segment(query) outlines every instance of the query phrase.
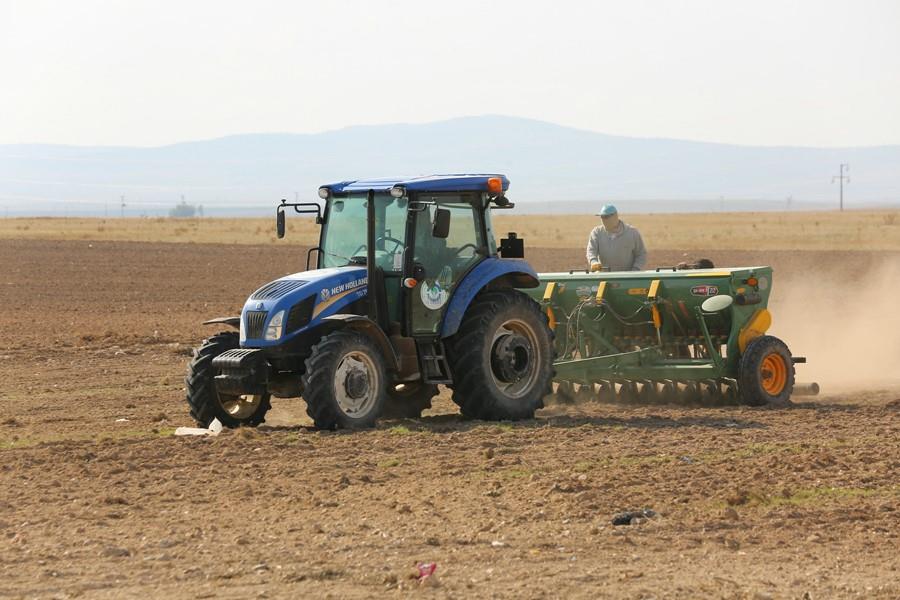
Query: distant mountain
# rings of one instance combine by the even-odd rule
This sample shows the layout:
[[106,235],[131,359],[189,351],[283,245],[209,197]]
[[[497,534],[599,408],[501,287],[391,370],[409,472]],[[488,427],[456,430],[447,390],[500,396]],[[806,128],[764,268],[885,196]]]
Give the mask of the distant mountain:
[[512,180],[510,196],[524,212],[582,212],[607,199],[626,205],[629,212],[782,208],[792,196],[794,208],[837,205],[837,186],[830,182],[840,163],[850,163],[852,181],[846,190],[847,206],[900,204],[900,145],[859,148],[752,147],[663,139],[643,139],[607,135],[534,120],[485,115],[417,125],[358,126],[317,134],[250,134],[150,148],[31,145],[0,145],[0,214],[119,214],[120,196],[125,196],[126,214],[164,215],[184,197],[190,204],[203,205],[207,215],[270,212],[278,198],[315,198],[315,188],[325,182],[382,175],[408,175],[450,172],[503,172]]

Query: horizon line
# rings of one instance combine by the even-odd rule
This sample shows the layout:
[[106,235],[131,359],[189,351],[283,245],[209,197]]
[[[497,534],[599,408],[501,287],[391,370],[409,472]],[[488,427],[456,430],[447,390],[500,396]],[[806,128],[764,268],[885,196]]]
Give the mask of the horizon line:
[[257,131],[225,134],[213,137],[183,140],[161,144],[144,145],[96,144],[75,144],[44,142],[20,142],[0,143],[0,148],[9,147],[42,147],[105,150],[151,150],[169,148],[182,145],[214,142],[232,138],[249,137],[317,137],[357,129],[403,127],[417,127],[444,124],[456,121],[483,119],[500,119],[526,121],[572,131],[619,139],[697,144],[734,147],[764,149],[850,150],[864,150],[900,147],[900,142],[889,144],[814,146],[787,144],[748,144],[681,138],[612,134],[601,131],[557,123],[537,118],[491,113],[477,115],[463,115],[428,121],[411,122],[363,123],[352,124],[324,130],[307,132],[273,131]]

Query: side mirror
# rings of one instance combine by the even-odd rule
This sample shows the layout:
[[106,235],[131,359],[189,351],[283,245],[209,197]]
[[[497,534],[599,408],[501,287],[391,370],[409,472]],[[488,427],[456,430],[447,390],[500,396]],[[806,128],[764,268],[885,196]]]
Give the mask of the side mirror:
[[445,239],[449,236],[451,214],[450,210],[438,208],[435,213],[432,235],[434,238]]
[[285,233],[285,214],[282,208],[280,206],[276,212],[276,228],[277,236],[279,239],[284,237]]

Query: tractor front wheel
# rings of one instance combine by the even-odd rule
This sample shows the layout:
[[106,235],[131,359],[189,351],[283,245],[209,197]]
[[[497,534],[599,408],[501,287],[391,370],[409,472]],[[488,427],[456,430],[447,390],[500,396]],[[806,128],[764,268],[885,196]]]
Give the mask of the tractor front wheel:
[[538,304],[520,292],[511,289],[481,293],[470,305],[458,331],[449,342],[448,355],[454,379],[453,400],[466,418],[490,420],[516,420],[533,418],[535,411],[543,406],[543,397],[551,393],[553,346],[552,332],[548,327],[546,314],[542,313]]
[[188,367],[188,373],[185,379],[186,391],[186,399],[190,407],[190,413],[200,426],[207,427],[216,417],[225,427],[256,426],[263,422],[270,405],[270,394],[254,395],[228,395],[217,393],[214,378],[218,373],[212,366],[213,359],[225,352],[239,347],[239,338],[237,332],[221,332],[206,339],[202,345],[194,351],[193,358]]
[[738,382],[740,401],[745,404],[753,406],[774,405],[789,405],[794,383],[795,372],[791,354],[786,344],[781,340],[773,336],[760,336],[750,342],[740,359]]
[[373,427],[384,406],[386,395],[386,379],[384,359],[379,349],[370,338],[356,331],[341,330],[324,336],[312,349],[312,353],[306,360],[306,370],[302,377],[303,397],[307,404],[307,413],[318,429],[358,428]]

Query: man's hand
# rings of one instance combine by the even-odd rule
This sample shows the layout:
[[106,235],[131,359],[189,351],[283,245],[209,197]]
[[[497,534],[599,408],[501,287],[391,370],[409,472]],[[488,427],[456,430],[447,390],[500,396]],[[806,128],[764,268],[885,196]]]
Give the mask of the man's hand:
[[596,262],[591,264],[590,271],[593,272],[597,272],[602,270],[602,264],[598,262]]

